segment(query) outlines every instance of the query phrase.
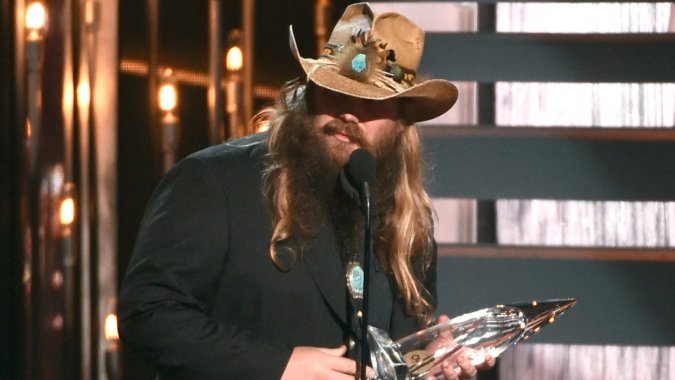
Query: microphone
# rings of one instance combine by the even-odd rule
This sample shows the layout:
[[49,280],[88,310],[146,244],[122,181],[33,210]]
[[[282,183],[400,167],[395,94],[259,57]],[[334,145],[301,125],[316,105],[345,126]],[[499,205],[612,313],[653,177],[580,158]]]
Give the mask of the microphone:
[[340,178],[342,186],[346,193],[356,200],[364,213],[367,211],[364,208],[370,200],[369,184],[374,180],[375,176],[376,166],[375,159],[371,153],[364,149],[359,148],[352,152],[348,161],[341,173]]
[[340,180],[345,191],[353,198],[357,200],[365,219],[364,230],[363,277],[363,286],[361,320],[361,342],[360,378],[365,380],[365,369],[368,364],[369,350],[367,337],[368,321],[370,262],[373,245],[371,234],[371,216],[369,183],[373,181],[375,177],[376,165],[373,155],[364,149],[359,148],[353,151],[340,176]]

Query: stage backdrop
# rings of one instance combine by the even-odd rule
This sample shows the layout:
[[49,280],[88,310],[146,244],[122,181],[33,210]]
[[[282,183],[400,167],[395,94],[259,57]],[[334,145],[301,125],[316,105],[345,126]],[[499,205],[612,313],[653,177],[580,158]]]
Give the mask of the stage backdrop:
[[419,3],[376,2],[378,10],[395,9],[409,15],[428,31],[422,75],[447,78],[459,84],[461,98],[451,112],[425,124],[422,128],[429,167],[429,184],[438,216],[436,234],[442,256],[439,267],[440,311],[456,314],[495,304],[546,298],[575,297],[580,301],[569,314],[502,357],[499,367],[499,379],[675,379],[675,299],[671,293],[675,286],[675,185],[672,167],[675,157],[675,72],[671,69],[675,58],[674,18],[672,3],[498,3],[454,3],[440,1]]

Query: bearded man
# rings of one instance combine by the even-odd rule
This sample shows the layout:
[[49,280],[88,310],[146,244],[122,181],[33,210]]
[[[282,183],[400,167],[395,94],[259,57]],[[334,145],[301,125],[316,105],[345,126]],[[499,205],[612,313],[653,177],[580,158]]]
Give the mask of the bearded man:
[[[275,108],[268,111],[269,131],[203,150],[184,159],[165,176],[150,201],[120,294],[121,340],[158,367],[161,378],[209,379],[357,379],[363,305],[363,292],[351,271],[370,267],[368,324],[387,331],[394,340],[413,333],[431,323],[435,311],[436,283],[436,257],[430,200],[422,185],[419,135],[413,123],[433,118],[448,110],[458,98],[455,86],[445,80],[414,81],[423,46],[423,32],[408,19],[398,13],[375,14],[367,3],[350,5],[336,25],[323,55],[317,60],[300,58],[291,29],[291,48],[307,77],[291,82],[284,87]],[[376,176],[372,184],[373,255],[368,266],[364,262],[364,219],[358,204],[342,188],[338,179],[352,152],[360,148],[375,156]],[[448,379],[473,376],[477,370],[466,357],[446,362],[439,371]],[[374,377],[374,370],[367,368],[367,376]]]

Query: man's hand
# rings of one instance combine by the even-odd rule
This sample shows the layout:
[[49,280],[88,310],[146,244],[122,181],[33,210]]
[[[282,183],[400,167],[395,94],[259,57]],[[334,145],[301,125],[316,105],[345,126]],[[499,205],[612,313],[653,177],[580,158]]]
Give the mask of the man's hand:
[[[460,356],[455,363],[450,359],[443,362],[441,366],[443,375],[445,380],[468,379],[473,378],[477,373],[478,370],[488,369],[494,366],[496,362],[495,358],[487,355],[484,362],[478,366],[474,366],[468,358],[464,356]],[[438,379],[434,376],[431,376],[430,379]]]
[[[468,356],[470,352],[468,348],[463,348],[442,362],[440,367],[441,371],[431,371],[437,373],[428,375],[427,379],[434,380],[438,378],[438,375],[442,375],[445,380],[469,379],[475,376],[478,370],[482,370],[491,368],[496,364],[496,359],[487,354],[484,362],[476,366],[472,363]],[[431,346],[433,350],[438,349],[435,346],[446,344],[454,339],[449,331],[442,331],[437,342],[432,342]],[[449,321],[448,315],[440,315],[438,322],[440,324]]]
[[[329,349],[331,348],[306,347],[305,346],[295,347],[281,379],[283,380],[353,380],[358,378],[360,371],[358,363],[354,360],[343,357],[346,352],[346,346],[344,345],[337,348]],[[366,368],[366,376],[374,379],[375,375],[373,368]]]

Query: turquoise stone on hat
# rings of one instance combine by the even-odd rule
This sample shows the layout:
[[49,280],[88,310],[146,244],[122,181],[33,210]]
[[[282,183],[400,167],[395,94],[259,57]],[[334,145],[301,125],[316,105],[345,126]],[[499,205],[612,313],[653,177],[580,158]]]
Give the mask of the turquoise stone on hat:
[[360,54],[355,55],[351,63],[352,70],[358,73],[362,73],[366,68],[367,66],[366,59],[366,55],[362,53],[358,53]]

